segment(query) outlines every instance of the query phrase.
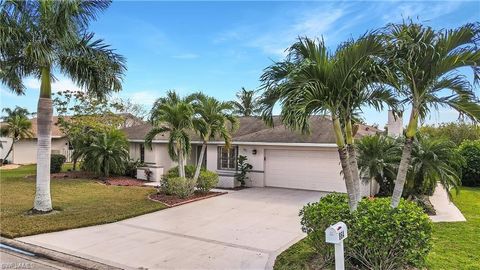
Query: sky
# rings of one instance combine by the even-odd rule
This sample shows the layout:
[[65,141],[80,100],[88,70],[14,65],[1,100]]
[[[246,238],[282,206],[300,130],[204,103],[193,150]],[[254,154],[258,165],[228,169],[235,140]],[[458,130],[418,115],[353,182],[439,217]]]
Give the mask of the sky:
[[[480,1],[372,1],[368,2],[360,1],[272,2],[243,2],[221,1],[211,2],[115,1],[90,27],[97,37],[103,39],[127,59],[127,71],[124,78],[123,89],[117,96],[128,98],[149,108],[155,99],[164,95],[167,90],[173,89],[184,95],[200,90],[221,100],[232,100],[240,88],[257,89],[260,85],[259,79],[263,69],[285,56],[285,51],[298,36],[323,37],[330,49],[334,50],[339,43],[349,38],[354,38],[392,22],[400,22],[404,19],[411,18],[438,29],[454,28],[466,23],[480,21]],[[26,95],[16,96],[4,85],[0,84],[1,107],[21,106],[36,111],[40,83],[34,78],[26,78],[24,82],[27,88]],[[367,123],[383,126],[386,122],[387,113],[365,108],[363,115]],[[454,111],[445,108],[431,115],[427,123],[456,121],[458,116]],[[52,91],[77,90],[77,86],[66,77],[56,73],[57,80],[52,87]],[[466,75],[471,77],[470,71],[463,71]],[[475,92],[480,95],[478,88]]]

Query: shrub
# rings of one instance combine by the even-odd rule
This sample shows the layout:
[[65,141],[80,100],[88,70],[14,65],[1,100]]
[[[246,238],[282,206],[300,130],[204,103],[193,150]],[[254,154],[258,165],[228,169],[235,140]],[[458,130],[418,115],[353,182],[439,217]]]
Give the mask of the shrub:
[[125,163],[125,170],[124,175],[127,176],[134,178],[136,177],[137,172],[137,168],[142,166],[144,164],[139,160],[135,160],[131,159]]
[[218,184],[219,178],[218,174],[214,172],[206,170],[205,171],[201,171],[199,177],[197,181],[197,187],[200,192],[206,193],[208,192]]
[[58,154],[52,154],[51,157],[50,173],[58,173],[61,171],[62,167],[66,160],[66,158],[64,155]]
[[316,266],[321,268],[333,262],[333,245],[325,243],[325,236],[324,231],[329,225],[342,221],[346,223],[349,230],[348,237],[345,241],[346,256],[350,265],[354,268],[381,269],[402,269],[408,267],[424,267],[426,257],[431,247],[430,243],[432,228],[428,216],[424,214],[422,209],[414,203],[402,200],[398,208],[394,209],[390,207],[390,198],[365,199],[360,202],[357,211],[349,213],[347,195],[332,194],[322,198],[319,202],[306,205],[300,212],[303,231],[308,234],[308,240],[317,253],[322,256],[323,265]]
[[[195,168],[197,168],[193,165],[186,165],[185,168],[185,176],[188,178],[193,178],[195,172]],[[165,176],[167,178],[179,177],[178,170],[178,166],[176,166],[171,168],[170,168]],[[202,171],[206,170],[202,168],[201,171]]]
[[166,194],[171,195],[175,195],[181,198],[185,198],[193,194],[195,190],[196,183],[193,179],[189,178],[177,177],[171,177],[169,178],[164,178],[162,182],[161,188]]
[[247,157],[242,155],[241,154],[238,158],[237,166],[239,173],[236,177],[236,180],[240,182],[240,183],[243,188],[246,185],[246,181],[250,179],[249,178],[247,175],[247,174],[253,167],[252,165],[247,162]]
[[474,141],[465,141],[459,146],[458,151],[460,155],[464,157],[465,161],[464,165],[462,169],[462,185],[467,186],[480,186],[480,140],[476,140]]

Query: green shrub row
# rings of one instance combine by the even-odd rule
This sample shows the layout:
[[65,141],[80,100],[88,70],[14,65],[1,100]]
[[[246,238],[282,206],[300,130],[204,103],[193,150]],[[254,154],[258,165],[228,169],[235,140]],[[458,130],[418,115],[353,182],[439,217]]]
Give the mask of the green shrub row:
[[66,158],[64,155],[58,154],[52,154],[51,157],[50,169],[50,173],[58,173],[61,171],[62,167],[66,160]]
[[480,140],[470,141],[468,140],[461,143],[458,149],[459,154],[463,157],[465,161],[464,165],[462,169],[462,185],[467,186],[480,186]]
[[347,261],[349,268],[360,269],[402,269],[414,267],[420,268],[424,266],[426,257],[431,247],[430,243],[432,231],[431,221],[421,208],[412,202],[402,200],[398,208],[394,209],[390,207],[390,198],[365,199],[360,202],[357,210],[353,213],[349,212],[347,195],[342,194],[331,194],[322,198],[319,202],[306,205],[300,212],[302,228],[308,235],[307,240],[321,258],[315,268],[322,269],[334,263],[334,256],[333,245],[325,243],[325,228],[340,221],[346,222],[348,229],[348,237],[345,241],[345,249]]
[[195,166],[191,165],[187,165],[185,168],[186,177],[184,178],[178,176],[178,166],[171,168],[163,178],[161,184],[161,190],[168,195],[175,195],[181,198],[185,198],[193,194],[196,187],[199,192],[207,193],[218,184],[219,178],[217,173],[203,169],[201,170],[197,181],[193,181],[193,177],[195,170]]

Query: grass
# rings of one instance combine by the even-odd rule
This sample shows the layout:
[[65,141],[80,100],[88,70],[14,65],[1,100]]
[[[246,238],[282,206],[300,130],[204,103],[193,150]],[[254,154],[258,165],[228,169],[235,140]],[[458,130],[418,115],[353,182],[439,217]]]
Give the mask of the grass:
[[[432,250],[427,258],[427,265],[429,270],[445,270],[450,269],[475,270],[480,269],[480,192],[480,188],[472,188],[462,187],[458,195],[453,194],[453,199],[456,205],[464,215],[468,222],[440,223],[434,223],[432,240],[433,244]],[[289,269],[293,270],[308,269],[303,265],[315,258],[315,253],[306,240],[301,240],[279,255],[276,260],[274,270],[285,270]]]
[[[156,191],[152,188],[134,187],[106,186],[95,181],[86,179],[52,179],[51,184],[53,206],[56,212],[45,215],[27,215],[28,210],[32,209],[35,191],[35,180],[25,178],[25,176],[35,174],[35,165],[27,165],[16,169],[0,171],[0,217],[1,221],[0,232],[2,236],[11,238],[75,228],[113,222],[166,208],[163,204],[149,200],[146,196]],[[63,169],[70,168],[67,164]]]

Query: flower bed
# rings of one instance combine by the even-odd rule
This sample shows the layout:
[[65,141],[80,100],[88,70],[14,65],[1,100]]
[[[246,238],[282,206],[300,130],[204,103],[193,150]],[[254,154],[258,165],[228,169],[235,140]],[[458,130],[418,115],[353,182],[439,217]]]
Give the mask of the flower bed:
[[211,191],[207,193],[196,192],[190,196],[186,198],[179,198],[178,196],[172,195],[168,195],[164,193],[159,193],[151,194],[149,197],[150,200],[161,202],[169,207],[179,206],[180,205],[192,202],[222,195],[228,193],[226,192],[217,192]]

